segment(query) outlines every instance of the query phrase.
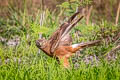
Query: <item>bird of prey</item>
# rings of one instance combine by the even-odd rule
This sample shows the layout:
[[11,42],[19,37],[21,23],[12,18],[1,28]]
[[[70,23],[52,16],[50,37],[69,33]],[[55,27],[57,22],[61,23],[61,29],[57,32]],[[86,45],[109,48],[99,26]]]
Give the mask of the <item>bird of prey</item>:
[[101,41],[97,40],[83,43],[72,44],[72,39],[69,33],[70,33],[71,29],[84,17],[82,16],[78,17],[80,18],[76,17],[80,12],[77,12],[73,14],[68,21],[64,22],[52,35],[48,40],[44,39],[40,39],[36,40],[36,46],[40,49],[45,53],[50,56],[56,58],[60,61],[62,61],[62,65],[66,68],[70,67],[69,62],[69,60],[70,56],[71,56],[77,51],[80,49],[87,48],[85,47],[93,46]]

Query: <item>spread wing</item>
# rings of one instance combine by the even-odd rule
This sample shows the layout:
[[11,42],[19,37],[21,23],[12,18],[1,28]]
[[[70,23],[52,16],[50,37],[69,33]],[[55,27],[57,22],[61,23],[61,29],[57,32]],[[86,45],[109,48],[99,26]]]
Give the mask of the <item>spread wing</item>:
[[83,17],[82,15],[81,17],[77,19],[76,17],[79,13],[80,12],[76,12],[73,16],[71,16],[69,20],[61,25],[59,28],[59,29],[56,30],[56,32],[54,32],[52,36],[51,36],[49,40],[51,48],[50,46],[50,52],[53,53],[56,48],[60,45],[70,45],[70,44],[72,41],[72,39],[69,34],[71,30]]

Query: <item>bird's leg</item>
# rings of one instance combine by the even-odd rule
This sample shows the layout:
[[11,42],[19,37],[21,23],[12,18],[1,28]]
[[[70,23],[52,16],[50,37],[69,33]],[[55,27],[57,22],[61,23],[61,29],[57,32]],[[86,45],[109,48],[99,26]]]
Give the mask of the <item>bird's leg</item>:
[[69,62],[69,61],[68,57],[64,56],[60,56],[58,57],[60,62],[64,67],[65,68],[69,68],[70,67]]

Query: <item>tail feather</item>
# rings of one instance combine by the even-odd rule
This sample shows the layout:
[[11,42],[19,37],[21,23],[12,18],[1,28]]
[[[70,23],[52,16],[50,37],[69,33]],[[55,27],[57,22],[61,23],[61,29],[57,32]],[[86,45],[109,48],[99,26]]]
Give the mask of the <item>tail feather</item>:
[[82,43],[72,45],[73,51],[71,52],[75,52],[79,50],[80,49],[82,49],[88,47],[94,46],[99,43],[100,43],[100,40],[95,40],[97,41],[94,41]]
[[87,42],[83,43],[80,43],[79,46],[83,48],[86,47],[94,46],[99,43],[100,43],[100,40],[96,40],[96,41]]

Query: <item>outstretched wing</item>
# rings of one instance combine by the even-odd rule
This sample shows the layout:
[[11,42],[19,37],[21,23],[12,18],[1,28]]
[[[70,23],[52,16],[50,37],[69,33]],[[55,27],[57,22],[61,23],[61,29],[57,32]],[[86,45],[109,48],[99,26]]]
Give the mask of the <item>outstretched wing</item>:
[[[70,19],[67,22],[64,23],[60,27],[59,29],[56,30],[56,32],[53,33],[53,35],[50,37],[49,42],[50,42],[50,45],[51,47],[50,47],[50,52],[53,53],[57,47],[61,44],[63,45],[69,45],[72,41],[71,38],[69,34],[71,30],[83,17],[82,15],[80,18],[76,19],[76,16],[79,14],[79,12],[76,12],[72,17],[70,17]],[[67,41],[66,43],[65,41]],[[65,43],[64,42],[65,42]]]

